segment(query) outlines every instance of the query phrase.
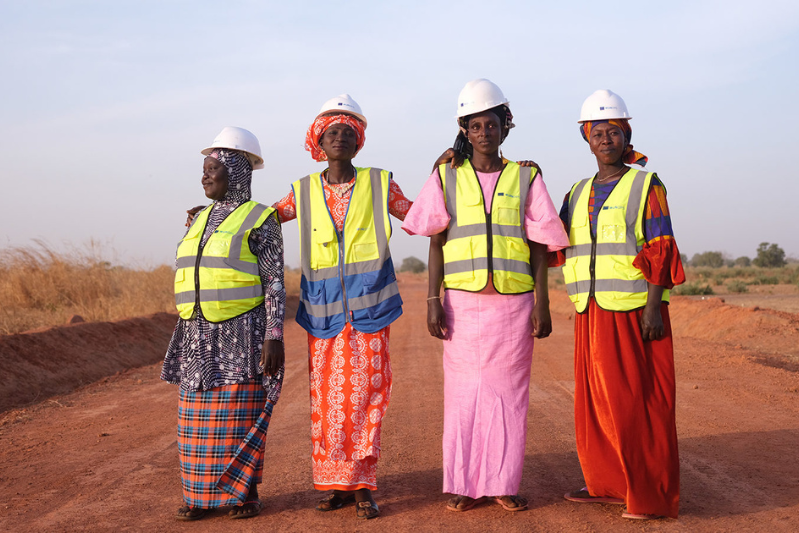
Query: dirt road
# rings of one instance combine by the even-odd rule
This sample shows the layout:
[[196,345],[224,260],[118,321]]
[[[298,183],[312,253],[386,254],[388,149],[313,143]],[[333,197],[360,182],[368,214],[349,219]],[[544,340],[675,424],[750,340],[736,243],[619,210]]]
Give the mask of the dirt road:
[[[799,372],[773,364],[776,349],[795,354],[799,330],[787,331],[782,349],[771,340],[766,354],[753,342],[714,340],[705,327],[700,331],[679,319],[680,309],[702,304],[687,301],[674,303],[680,449],[682,470],[680,519],[636,524],[622,519],[620,507],[569,503],[561,495],[583,485],[574,445],[572,335],[569,305],[562,293],[553,294],[554,335],[535,346],[526,463],[520,493],[530,499],[530,511],[509,514],[496,505],[484,505],[466,513],[447,513],[441,487],[442,372],[440,343],[428,336],[424,323],[425,280],[414,276],[401,280],[406,313],[391,329],[391,352],[395,383],[384,429],[384,454],[379,467],[377,500],[384,514],[372,522],[357,521],[353,507],[326,514],[313,510],[320,495],[311,487],[309,413],[305,333],[291,320],[286,331],[288,361],[284,391],[274,413],[267,443],[267,462],[260,491],[265,508],[259,518],[231,521],[222,510],[196,523],[179,523],[172,518],[182,501],[175,440],[177,389],[158,380],[160,364],[130,370],[70,393],[4,415],[0,431],[0,531],[327,531],[769,531],[797,531],[799,508]],[[753,340],[760,330],[749,323],[742,336]]]

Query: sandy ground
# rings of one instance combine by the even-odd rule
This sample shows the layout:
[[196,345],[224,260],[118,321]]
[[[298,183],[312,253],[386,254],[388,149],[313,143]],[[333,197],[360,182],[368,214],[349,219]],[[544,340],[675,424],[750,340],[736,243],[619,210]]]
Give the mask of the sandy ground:
[[[799,373],[787,363],[799,346],[799,315],[737,308],[715,301],[674,300],[672,310],[675,334],[681,467],[681,517],[675,520],[641,523],[622,520],[619,506],[575,504],[562,499],[562,493],[583,486],[574,446],[573,411],[572,323],[570,305],[561,291],[553,294],[554,335],[535,346],[526,462],[520,493],[530,499],[531,510],[512,514],[491,503],[465,513],[446,512],[441,486],[442,371],[440,343],[426,334],[424,304],[427,283],[420,277],[402,279],[401,289],[406,302],[405,315],[391,327],[391,351],[395,380],[391,403],[384,427],[384,454],[379,467],[377,497],[383,516],[370,522],[357,521],[353,507],[325,514],[313,510],[320,495],[311,487],[309,415],[305,334],[292,320],[287,328],[287,370],[285,386],[270,426],[261,497],[265,511],[255,519],[231,521],[222,510],[191,524],[172,519],[181,502],[175,435],[177,388],[159,381],[159,363],[127,370],[64,395],[0,414],[0,531],[311,531],[769,531],[796,531],[799,512]],[[162,347],[150,358],[162,355],[172,329],[162,325],[147,334]],[[33,363],[45,367],[49,355],[63,360],[70,346],[54,346]],[[0,363],[8,350],[0,343]],[[107,346],[97,340],[95,350]]]

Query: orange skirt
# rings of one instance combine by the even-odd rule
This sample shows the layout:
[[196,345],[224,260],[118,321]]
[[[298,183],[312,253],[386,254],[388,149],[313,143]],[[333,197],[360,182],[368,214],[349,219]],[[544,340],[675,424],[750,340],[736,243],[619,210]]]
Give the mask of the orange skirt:
[[381,426],[390,398],[392,378],[388,346],[390,325],[375,333],[358,332],[348,323],[334,339],[320,339],[308,334],[312,435],[313,450],[312,454],[314,486],[319,490],[337,490],[376,489],[376,469],[380,451]]
[[575,424],[577,449],[587,488],[591,495],[620,498],[626,502],[628,513],[661,515],[674,518],[678,516],[679,493],[679,465],[675,413],[675,377],[672,340],[668,306],[662,303],[661,310],[666,336],[658,341],[643,341],[639,323],[643,310],[628,312],[603,311],[592,298],[587,313],[575,315]]

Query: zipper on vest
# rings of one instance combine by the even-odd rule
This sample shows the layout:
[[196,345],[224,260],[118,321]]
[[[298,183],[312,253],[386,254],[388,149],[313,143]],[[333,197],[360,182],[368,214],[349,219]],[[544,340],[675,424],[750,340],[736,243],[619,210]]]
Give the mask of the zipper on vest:
[[339,246],[339,274],[343,297],[343,307],[345,318],[345,322],[351,322],[350,312],[347,304],[348,300],[343,271],[345,267],[344,260],[343,228],[340,234],[336,228],[336,234]]
[[[591,235],[592,241],[591,256],[589,266],[590,282],[590,286],[588,298],[595,297],[595,283],[596,279],[595,270],[596,257],[597,239],[596,235],[593,234],[590,227],[589,227],[589,234]],[[589,226],[590,226],[590,219],[589,221]]]
[[[204,242],[199,244],[195,263],[194,277],[195,289],[195,302],[194,311],[198,316],[200,312],[200,280],[199,271],[203,250],[208,241]],[[208,218],[210,218],[210,213],[209,213],[200,235],[200,240],[201,242],[208,222]],[[212,237],[210,235],[208,240]]]

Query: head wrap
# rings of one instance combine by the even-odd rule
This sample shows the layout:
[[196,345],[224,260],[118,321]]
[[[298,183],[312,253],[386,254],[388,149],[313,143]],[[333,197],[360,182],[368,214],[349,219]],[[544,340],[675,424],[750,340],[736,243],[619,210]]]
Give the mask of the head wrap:
[[241,151],[220,148],[216,148],[207,156],[219,160],[226,168],[228,175],[228,187],[225,196],[221,202],[242,203],[250,200],[251,196],[251,189],[252,167],[247,157]]
[[310,126],[306,134],[305,149],[311,153],[312,158],[316,161],[327,161],[327,156],[319,145],[319,141],[326,130],[334,124],[345,124],[351,127],[356,133],[356,154],[361,150],[365,142],[365,125],[359,120],[352,115],[344,114],[336,114],[332,115],[319,115]]
[[591,128],[597,124],[608,123],[614,125],[620,128],[624,134],[628,144],[622,157],[623,162],[629,164],[636,164],[644,167],[649,159],[643,154],[634,150],[632,144],[630,144],[632,133],[631,127],[628,119],[613,119],[609,120],[587,121],[580,125],[580,132],[585,141],[589,142]]

